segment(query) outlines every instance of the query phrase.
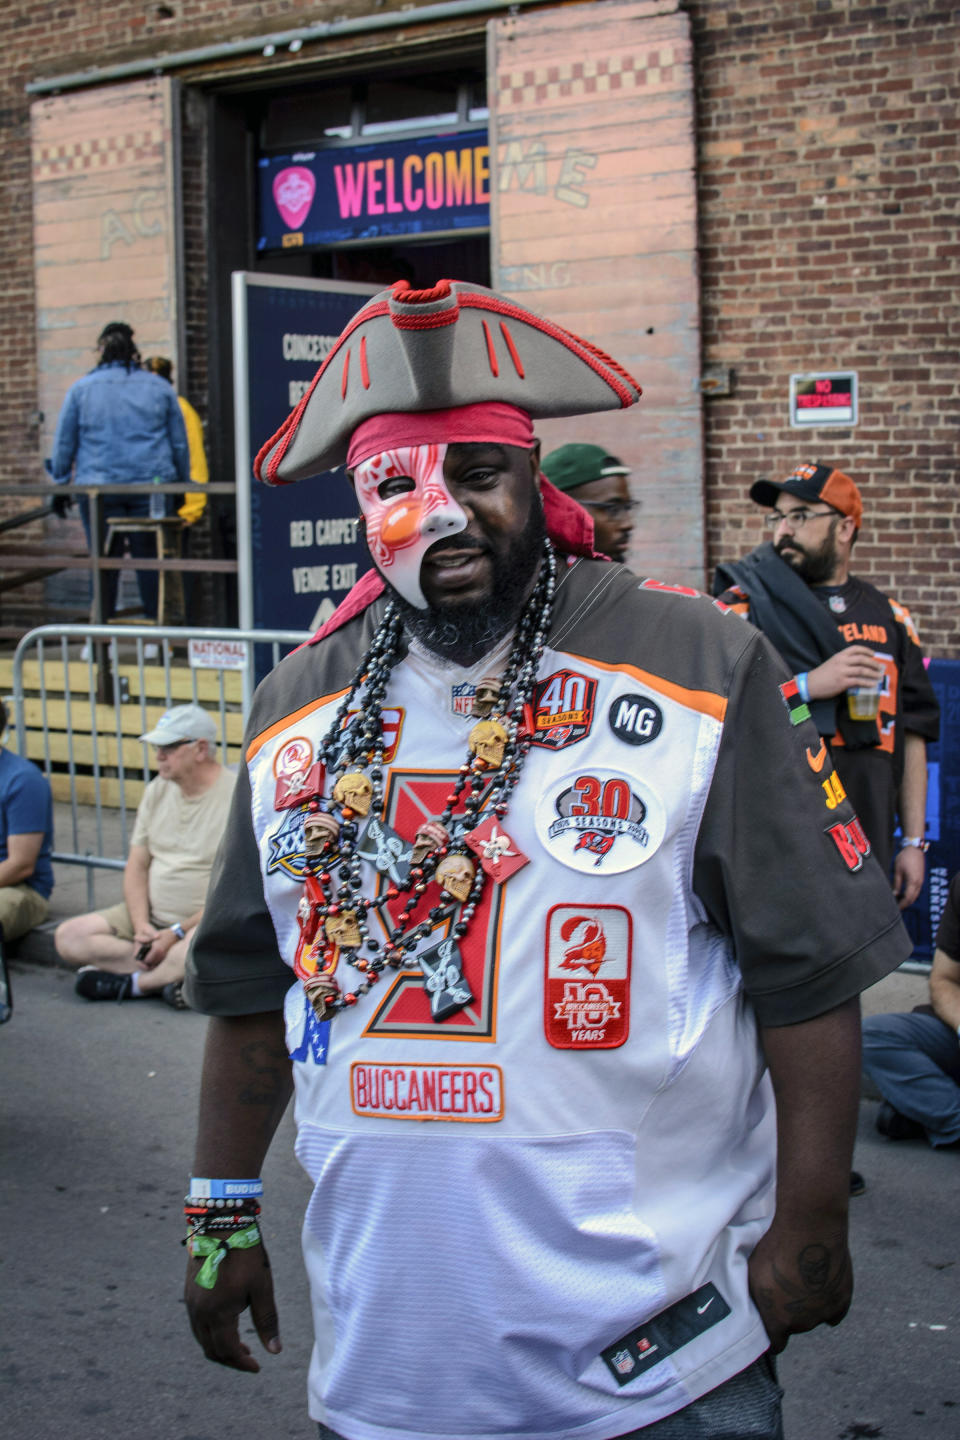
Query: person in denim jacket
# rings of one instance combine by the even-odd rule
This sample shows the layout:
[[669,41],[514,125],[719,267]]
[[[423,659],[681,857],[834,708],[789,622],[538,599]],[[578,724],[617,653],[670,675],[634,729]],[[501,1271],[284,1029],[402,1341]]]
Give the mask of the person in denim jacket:
[[[131,327],[122,322],[110,322],[98,336],[99,364],[71,386],[60,412],[49,469],[55,484],[75,483],[117,486],[155,481],[190,483],[190,458],[185,425],[172,387],[142,367]],[[101,517],[144,517],[151,513],[151,496],[121,496],[101,500]],[[157,619],[158,573],[137,571],[145,618]],[[103,619],[108,620],[115,610],[119,571],[103,571]],[[136,558],[146,558],[155,552],[152,535],[130,534],[130,553]],[[81,513],[91,550],[97,540],[90,535],[89,506],[82,496]]]

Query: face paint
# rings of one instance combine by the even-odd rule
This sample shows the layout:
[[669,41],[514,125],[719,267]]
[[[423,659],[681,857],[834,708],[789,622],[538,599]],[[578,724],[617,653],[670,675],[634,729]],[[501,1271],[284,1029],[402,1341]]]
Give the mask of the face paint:
[[[366,523],[366,540],[374,562],[395,589],[416,608],[427,609],[419,578],[423,556],[434,541],[467,528],[467,516],[451,495],[444,478],[443,466],[448,446],[429,444],[382,452],[358,464],[352,473],[359,504]],[[392,492],[387,482],[403,477],[413,481],[413,488]]]

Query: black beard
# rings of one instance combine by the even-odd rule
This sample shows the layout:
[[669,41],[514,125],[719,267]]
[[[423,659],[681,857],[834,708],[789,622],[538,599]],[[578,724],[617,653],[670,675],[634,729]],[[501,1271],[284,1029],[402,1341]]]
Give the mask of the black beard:
[[[777,552],[808,585],[813,586],[829,584],[836,568],[838,558],[835,540],[835,522],[831,522],[831,528],[821,549],[813,554],[802,552],[787,541],[782,541],[775,547]],[[791,552],[794,558],[790,558],[784,554],[784,550]]]
[[[541,503],[534,498],[526,525],[512,540],[505,554],[495,561],[489,596],[478,602],[415,607],[387,582],[386,587],[401,615],[406,633],[442,659],[470,667],[495,646],[516,624],[522,612],[542,557],[546,530]],[[443,542],[445,550],[456,548],[456,536]]]

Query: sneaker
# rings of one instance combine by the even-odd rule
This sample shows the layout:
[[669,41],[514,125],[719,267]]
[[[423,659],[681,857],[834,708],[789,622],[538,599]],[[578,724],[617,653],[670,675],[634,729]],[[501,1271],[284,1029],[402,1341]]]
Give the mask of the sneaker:
[[923,1125],[898,1111],[888,1102],[884,1100],[880,1104],[876,1119],[876,1130],[891,1141],[897,1141],[924,1138],[926,1133]]
[[153,642],[146,642],[143,646],[143,657],[144,661],[153,661],[158,659],[159,655],[159,647],[157,643]]
[[849,1192],[852,1197],[861,1195],[865,1193],[866,1187],[865,1181],[861,1173],[853,1170],[850,1173],[850,1188]]
[[92,656],[92,646],[90,640],[86,640],[82,645],[79,656],[80,661],[85,662],[89,661]]
[[162,987],[161,996],[166,1003],[177,1010],[185,1010],[189,1008],[183,994],[183,985],[182,981],[168,983]]
[[75,993],[89,1000],[113,1000],[118,1001],[129,997],[131,989],[131,975],[122,975],[99,969],[93,966],[84,966],[78,973],[75,985]]

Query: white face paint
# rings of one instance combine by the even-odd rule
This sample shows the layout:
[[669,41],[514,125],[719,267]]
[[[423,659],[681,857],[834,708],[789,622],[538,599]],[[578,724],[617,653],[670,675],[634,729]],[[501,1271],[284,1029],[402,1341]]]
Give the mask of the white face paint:
[[[447,445],[427,444],[382,452],[356,465],[352,474],[360,508],[365,518],[367,546],[379,570],[399,593],[417,608],[428,608],[420,583],[421,564],[427,549],[437,540],[465,529],[469,519],[450,493],[442,472]],[[385,483],[396,478],[412,479],[414,488],[381,495],[381,486],[389,490]]]

